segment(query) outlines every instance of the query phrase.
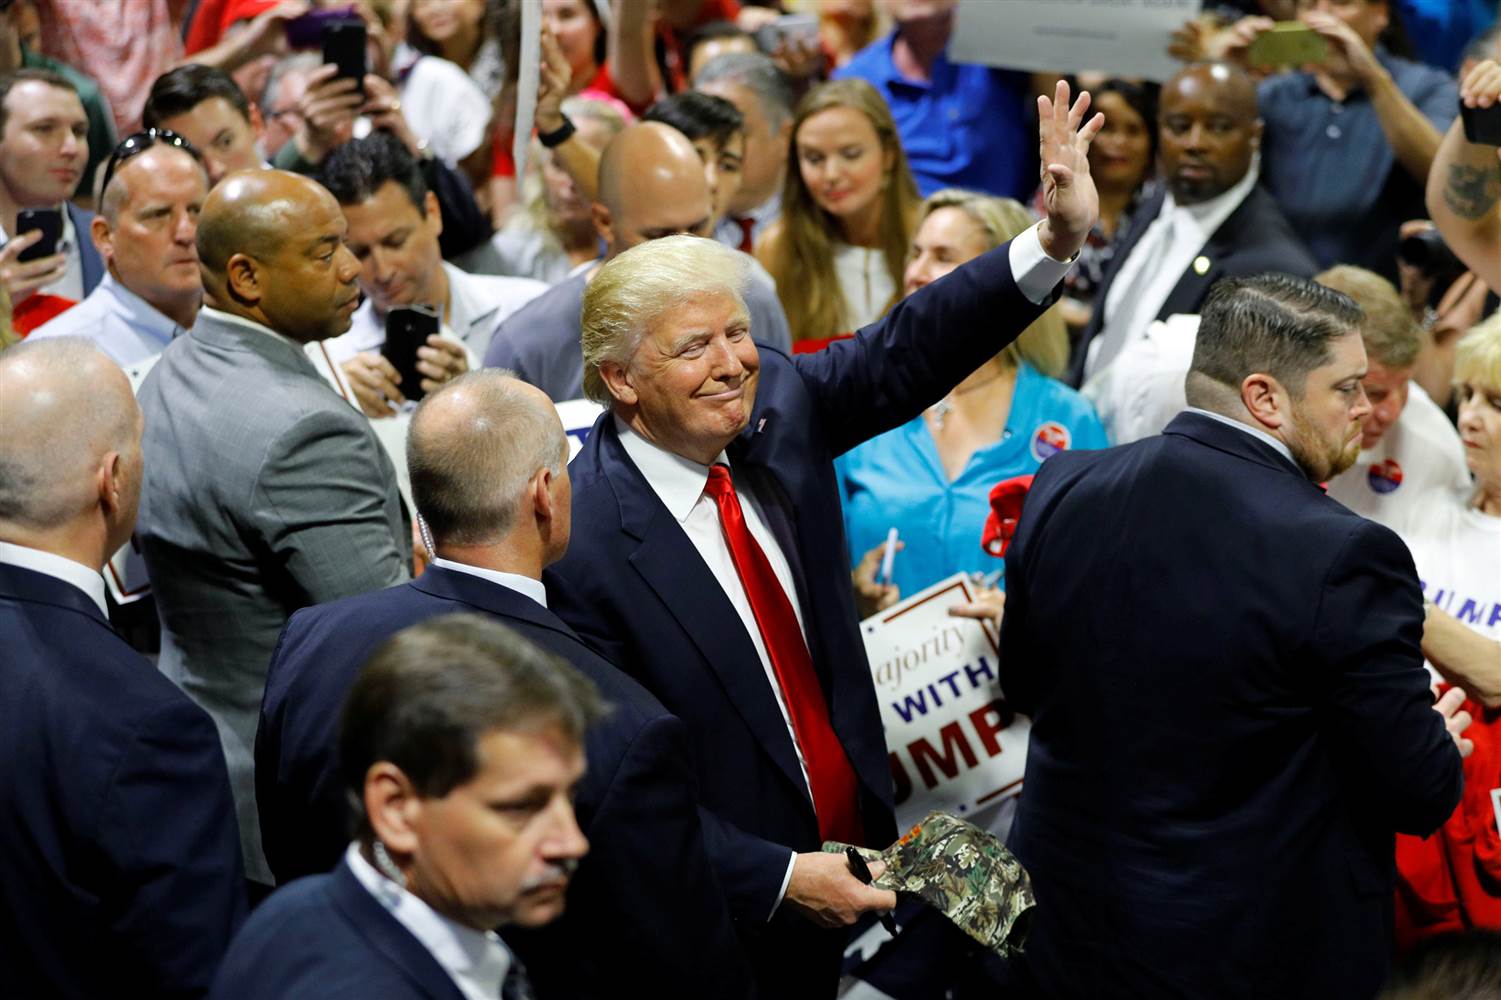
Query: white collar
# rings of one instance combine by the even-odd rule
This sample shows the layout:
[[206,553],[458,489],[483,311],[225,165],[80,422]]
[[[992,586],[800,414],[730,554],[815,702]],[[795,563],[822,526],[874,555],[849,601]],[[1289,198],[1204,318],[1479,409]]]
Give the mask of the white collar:
[[[613,418],[623,447],[649,485],[680,524],[686,521],[708,483],[709,467],[665,450],[636,433],[616,414]],[[722,450],[714,464],[730,465],[726,455]]]
[[50,552],[0,541],[0,562],[43,574],[71,585],[84,592],[107,618],[108,614],[105,596],[105,585],[100,572],[76,561]]
[[430,565],[456,572],[462,573],[477,577],[519,593],[533,600],[544,607],[548,606],[545,586],[541,581],[522,575],[470,565],[442,558],[433,558]]
[[208,318],[227,325],[237,326],[276,338],[292,346],[300,352],[304,350],[304,345],[254,320],[204,305],[200,308],[199,316]]
[[1186,410],[1240,430],[1257,438],[1272,447],[1296,467],[1301,468],[1290,449],[1284,442],[1261,430],[1239,420],[1212,411],[1190,406]]
[[1165,217],[1170,211],[1181,210],[1199,224],[1207,240],[1240,205],[1251,192],[1259,179],[1259,154],[1255,154],[1246,173],[1238,182],[1222,193],[1205,201],[1191,205],[1178,205],[1170,189],[1166,192],[1160,215]]
[[350,844],[345,853],[345,861],[358,881],[399,923],[416,938],[466,995],[473,995],[475,986],[493,1000],[499,1000],[501,987],[512,963],[512,957],[503,942],[493,931],[482,932],[458,923],[432,909],[429,905],[396,883],[382,875],[364,858],[356,841]]

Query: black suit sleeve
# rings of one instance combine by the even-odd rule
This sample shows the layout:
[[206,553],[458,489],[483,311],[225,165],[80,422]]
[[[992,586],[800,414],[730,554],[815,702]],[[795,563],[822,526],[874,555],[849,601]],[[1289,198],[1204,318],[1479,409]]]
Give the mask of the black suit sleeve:
[[222,750],[214,725],[202,710],[182,698],[148,715],[120,760],[99,819],[97,839],[119,898],[110,902],[110,928],[122,954],[132,954],[140,963],[139,970],[119,970],[122,982],[152,983],[154,996],[201,996],[207,991],[218,964],[246,914],[245,886],[235,811]]
[[1422,605],[1413,565],[1406,547],[1390,529],[1362,520],[1339,552],[1323,584],[1312,642],[1320,662],[1327,664],[1330,753],[1352,787],[1363,790],[1358,800],[1363,811],[1401,832],[1425,836],[1440,827],[1458,803],[1462,785],[1462,761],[1433,705],[1428,676],[1421,666]]

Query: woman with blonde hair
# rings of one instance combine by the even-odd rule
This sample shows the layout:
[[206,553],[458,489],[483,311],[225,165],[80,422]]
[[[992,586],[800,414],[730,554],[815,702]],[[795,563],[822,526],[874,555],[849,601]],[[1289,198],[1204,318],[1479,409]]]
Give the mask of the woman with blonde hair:
[[850,333],[880,317],[900,296],[905,260],[920,200],[889,109],[877,90],[861,79],[844,79],[823,84],[808,92],[796,108],[792,134],[792,168],[787,171],[780,219],[773,224],[756,247],[756,255],[776,281],[794,341],[815,350],[831,338]]
[[[865,616],[959,571],[994,574],[1001,564],[981,549],[980,539],[989,509],[989,491],[1000,480],[1033,472],[1051,455],[1069,448],[1103,448],[1108,444],[1101,422],[1088,400],[1056,379],[1068,363],[1068,335],[1058,305],[1046,311],[1014,341],[917,418],[859,446],[837,460],[850,552],[864,555],[856,569],[857,599]],[[905,273],[904,291],[910,295],[966,262],[1018,235],[1033,224],[1028,212],[1020,203],[959,189],[943,189],[922,203]],[[884,541],[893,526],[905,540],[890,582],[874,579]]]

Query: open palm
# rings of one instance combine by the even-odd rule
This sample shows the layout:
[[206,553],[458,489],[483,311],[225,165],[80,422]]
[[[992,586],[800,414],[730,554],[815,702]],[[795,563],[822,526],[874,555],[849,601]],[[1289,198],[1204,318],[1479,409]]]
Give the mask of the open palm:
[[1104,116],[1097,113],[1085,123],[1091,96],[1083,91],[1071,106],[1068,82],[1059,80],[1053,99],[1042,95],[1038,98],[1041,174],[1046,219],[1040,235],[1045,250],[1056,259],[1068,259],[1079,249],[1098,218],[1099,210],[1098,194],[1091,176],[1087,155],[1090,144],[1104,124]]

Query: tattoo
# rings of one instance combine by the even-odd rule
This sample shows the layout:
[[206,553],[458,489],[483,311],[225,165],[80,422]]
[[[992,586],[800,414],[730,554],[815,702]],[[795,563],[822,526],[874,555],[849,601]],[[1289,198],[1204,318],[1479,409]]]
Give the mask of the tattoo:
[[1460,164],[1451,164],[1448,181],[1443,192],[1445,203],[1452,212],[1464,219],[1476,220],[1490,213],[1501,197],[1501,172],[1495,162],[1481,168]]

